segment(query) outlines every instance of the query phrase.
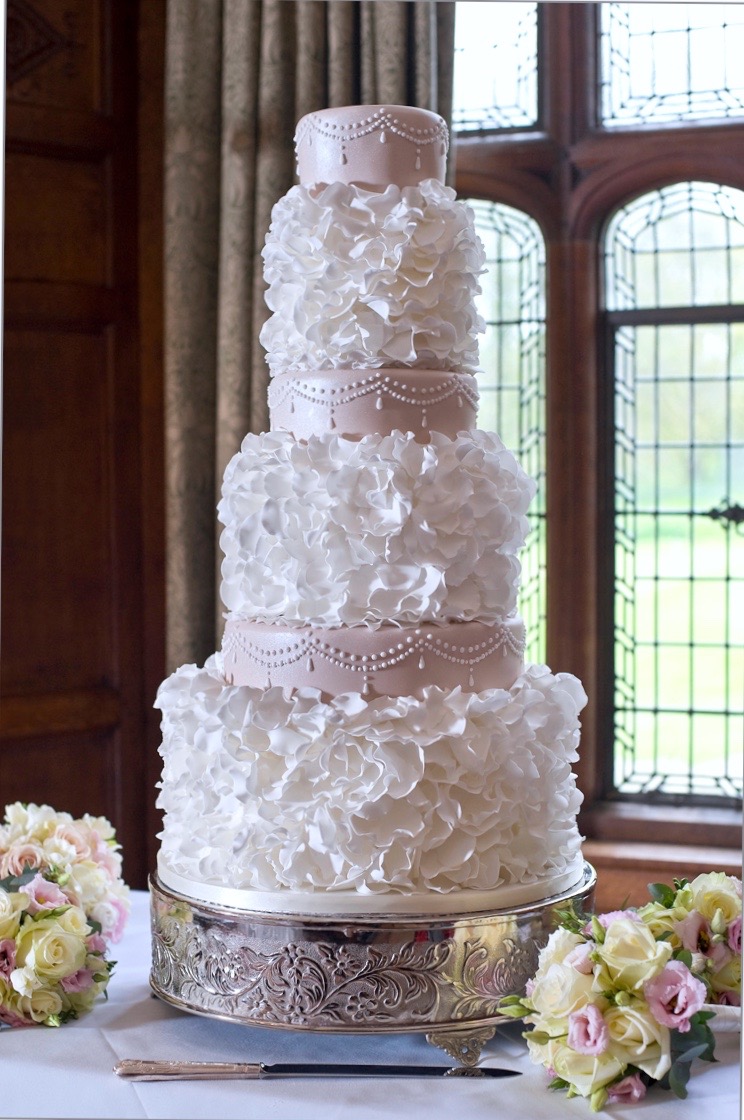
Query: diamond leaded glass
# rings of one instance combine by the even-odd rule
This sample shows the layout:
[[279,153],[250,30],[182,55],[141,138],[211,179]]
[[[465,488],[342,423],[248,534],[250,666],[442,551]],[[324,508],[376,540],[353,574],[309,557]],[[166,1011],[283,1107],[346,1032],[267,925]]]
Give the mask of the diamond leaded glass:
[[536,480],[539,489],[530,509],[531,532],[521,556],[522,576],[519,608],[526,622],[528,643],[527,658],[540,662],[545,661],[545,246],[540,228],[529,215],[505,205],[481,200],[468,199],[475,213],[475,226],[485,246],[487,262],[478,305],[488,327],[479,347],[482,371],[478,376],[480,398],[478,424],[481,429],[496,431],[507,446],[516,452],[525,470]]
[[741,796],[744,668],[744,328],[744,192],[708,183],[677,183],[634,200],[613,217],[606,234],[606,302],[614,366],[614,621],[615,733],[614,784],[618,793],[661,800],[683,796],[722,803]]
[[453,131],[469,131],[535,127],[538,116],[537,35],[537,4],[512,2],[458,2],[456,6],[453,111]]
[[604,127],[655,125],[694,120],[741,117],[744,113],[744,74],[741,63],[744,52],[744,5],[707,3],[609,3],[600,4],[601,34],[601,120]]

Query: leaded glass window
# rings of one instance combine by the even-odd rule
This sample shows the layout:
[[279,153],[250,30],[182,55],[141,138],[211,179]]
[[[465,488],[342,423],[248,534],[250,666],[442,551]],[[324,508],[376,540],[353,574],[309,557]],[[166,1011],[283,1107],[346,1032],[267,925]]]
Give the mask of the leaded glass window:
[[453,111],[453,126],[455,131],[486,130],[535,127],[538,116],[537,56],[537,4],[512,2],[458,2],[456,6]]
[[482,372],[478,377],[480,400],[478,423],[481,429],[496,431],[507,446],[516,452],[525,470],[536,480],[539,489],[530,509],[531,532],[521,556],[522,578],[519,609],[526,621],[529,660],[545,661],[545,244],[538,224],[527,214],[502,204],[470,199],[475,215],[476,228],[485,246],[487,262],[478,307],[488,326],[479,346]]
[[662,800],[683,795],[720,804],[741,795],[744,665],[744,191],[702,182],[679,183],[641,196],[616,213],[607,227],[605,282],[614,396],[614,632],[615,726],[614,787],[620,794]]
[[601,21],[601,120],[606,127],[666,124],[694,120],[741,117],[744,113],[744,73],[741,60],[744,56],[744,5],[707,3],[606,3],[599,5]]

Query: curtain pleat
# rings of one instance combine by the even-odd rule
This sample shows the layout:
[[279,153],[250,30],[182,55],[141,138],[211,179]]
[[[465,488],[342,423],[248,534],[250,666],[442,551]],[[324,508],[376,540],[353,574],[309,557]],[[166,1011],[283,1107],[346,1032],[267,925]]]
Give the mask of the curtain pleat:
[[295,168],[293,141],[296,120],[309,111],[344,104],[410,104],[433,109],[450,118],[455,4],[414,0],[169,0],[167,29],[165,190],[167,539],[167,653],[169,669],[186,662],[203,662],[219,642],[223,625],[219,588],[219,536],[215,513],[223,472],[246,432],[266,430],[268,371],[258,334],[266,318],[261,252],[273,205],[293,184]]

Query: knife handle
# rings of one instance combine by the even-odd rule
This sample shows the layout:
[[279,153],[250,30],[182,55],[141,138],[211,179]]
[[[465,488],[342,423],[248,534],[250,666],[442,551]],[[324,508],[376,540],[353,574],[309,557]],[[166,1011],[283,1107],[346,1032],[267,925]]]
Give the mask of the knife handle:
[[230,1063],[179,1061],[164,1061],[125,1059],[117,1063],[113,1068],[116,1075],[131,1081],[205,1080],[259,1079],[262,1075],[262,1063]]

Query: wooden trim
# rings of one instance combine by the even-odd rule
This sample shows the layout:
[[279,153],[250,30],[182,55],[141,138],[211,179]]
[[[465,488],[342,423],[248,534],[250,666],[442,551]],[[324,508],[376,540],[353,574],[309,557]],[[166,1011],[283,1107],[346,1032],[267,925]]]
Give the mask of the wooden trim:
[[583,848],[584,856],[596,869],[598,877],[595,905],[597,911],[610,911],[627,905],[639,906],[649,902],[648,884],[654,882],[671,883],[674,878],[694,879],[697,875],[715,871],[741,877],[742,869],[741,851],[735,847],[730,849],[702,846],[692,847],[676,843],[662,844],[585,841]]
[[723,807],[686,805],[682,806],[646,805],[635,802],[608,802],[598,801],[580,812],[580,828],[595,840],[626,842],[641,840],[648,843],[674,844],[691,830],[698,831],[709,848],[741,848],[742,834],[742,818],[739,810]]
[[110,729],[118,725],[121,717],[121,702],[119,692],[111,687],[102,686],[91,689],[83,689],[58,693],[34,694],[26,696],[2,696],[2,722],[0,726],[0,741],[33,737],[40,735],[57,735]]

